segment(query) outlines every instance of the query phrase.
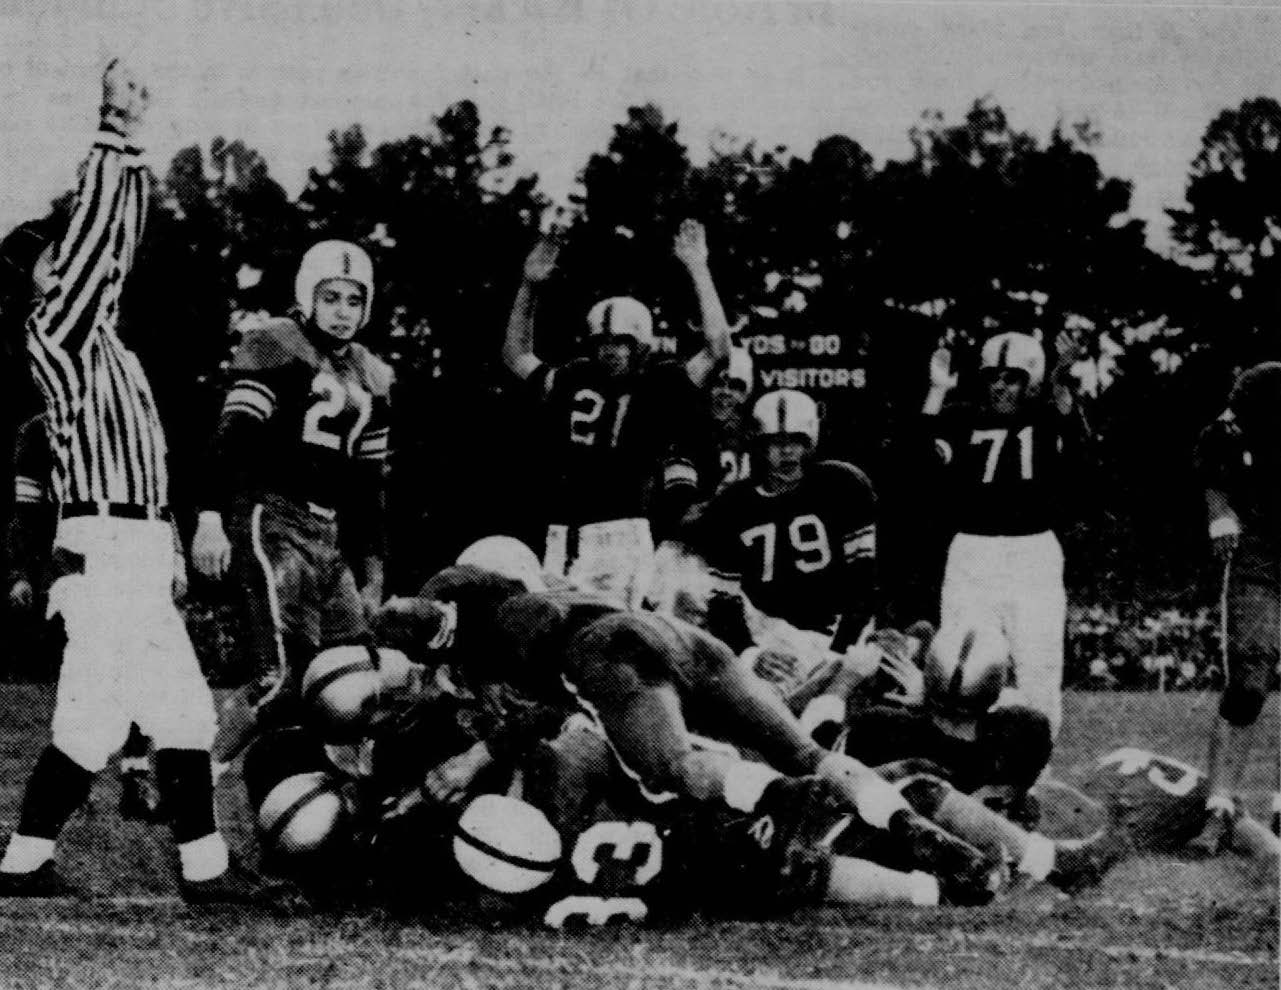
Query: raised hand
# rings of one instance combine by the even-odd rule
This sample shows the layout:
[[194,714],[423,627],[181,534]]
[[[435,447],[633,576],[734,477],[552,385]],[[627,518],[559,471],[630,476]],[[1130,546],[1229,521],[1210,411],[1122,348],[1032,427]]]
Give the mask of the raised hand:
[[536,284],[546,282],[556,271],[560,248],[559,242],[551,237],[541,237],[525,259],[523,274],[526,282]]
[[708,251],[704,226],[699,221],[692,219],[686,219],[681,224],[673,243],[673,254],[688,268],[706,265],[708,258]]
[[104,120],[114,124],[122,130],[126,136],[132,136],[141,124],[149,104],[149,93],[147,87],[143,85],[135,71],[120,58],[112,60],[105,69],[103,77],[103,99],[101,111]]

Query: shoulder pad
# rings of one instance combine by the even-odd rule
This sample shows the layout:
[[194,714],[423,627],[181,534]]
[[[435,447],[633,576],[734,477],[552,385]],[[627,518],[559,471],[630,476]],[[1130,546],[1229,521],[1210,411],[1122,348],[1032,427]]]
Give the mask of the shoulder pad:
[[313,366],[320,364],[319,354],[293,319],[285,317],[271,320],[259,327],[246,331],[232,354],[231,371],[262,371],[284,367],[298,362]]
[[374,396],[385,397],[390,394],[395,378],[394,369],[387,362],[363,345],[357,343],[353,346],[364,383]]

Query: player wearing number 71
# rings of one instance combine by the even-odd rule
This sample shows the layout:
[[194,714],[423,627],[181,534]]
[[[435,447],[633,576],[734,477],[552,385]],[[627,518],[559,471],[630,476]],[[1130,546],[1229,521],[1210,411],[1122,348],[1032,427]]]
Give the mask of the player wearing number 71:
[[948,553],[941,600],[941,623],[962,626],[994,619],[1006,637],[1020,699],[1046,716],[1056,736],[1060,724],[1066,611],[1063,550],[1055,533],[1073,491],[1079,488],[1085,432],[1066,377],[1071,364],[1070,346],[1064,346],[1044,397],[1041,392],[1047,364],[1040,342],[1030,334],[1005,332],[988,339],[981,350],[981,387],[975,403],[954,403],[943,409],[944,399],[957,382],[948,347],[940,347],[931,363],[931,388],[924,410],[944,474],[939,505],[946,511],[953,536]]
[[[224,712],[214,758],[227,761],[243,746],[267,701],[289,698],[310,661],[323,649],[368,645],[367,616],[382,602],[385,547],[384,478],[388,454],[391,369],[353,337],[368,323],[373,300],[373,268],[367,253],[355,244],[334,240],[317,243],[304,255],[295,282],[296,314],[247,331],[234,352],[216,432],[192,554],[198,570],[214,580],[231,571],[245,608],[242,646],[250,655],[247,687]],[[360,589],[342,551],[363,562],[363,585]],[[343,514],[342,550],[338,539],[338,512]]]

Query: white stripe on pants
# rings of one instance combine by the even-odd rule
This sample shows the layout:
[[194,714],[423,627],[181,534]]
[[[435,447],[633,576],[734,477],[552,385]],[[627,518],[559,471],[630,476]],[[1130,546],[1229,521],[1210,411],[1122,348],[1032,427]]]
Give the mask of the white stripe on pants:
[[972,615],[988,616],[999,622],[1009,645],[1017,688],[1027,705],[1045,714],[1056,737],[1061,722],[1066,596],[1063,580],[1064,561],[1061,546],[1052,531],[1026,536],[983,536],[958,533],[949,549],[942,593],[941,622],[963,622]]
[[59,522],[56,545],[84,558],[83,572],[60,578],[50,592],[50,611],[61,611],[68,635],[59,677],[53,723],[53,744],[86,769],[97,772],[124,742],[130,723],[136,721],[158,748],[209,749],[217,724],[212,695],[203,677],[189,635],[172,599],[174,556],[172,532],[167,522],[78,516]]

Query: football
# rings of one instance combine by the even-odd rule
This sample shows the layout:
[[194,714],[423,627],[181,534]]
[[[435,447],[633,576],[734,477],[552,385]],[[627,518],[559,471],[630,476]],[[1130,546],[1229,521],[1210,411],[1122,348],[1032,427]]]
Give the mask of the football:
[[268,792],[258,812],[258,823],[263,835],[264,845],[276,852],[289,855],[301,855],[321,848],[342,829],[346,815],[346,806],[331,777],[322,770],[287,777]]
[[329,742],[340,742],[359,737],[367,726],[379,696],[381,677],[367,648],[360,646],[341,646],[322,651],[309,665],[303,679],[302,696],[316,727]]
[[549,880],[558,866],[563,851],[560,835],[540,810],[522,801],[499,795],[487,794],[473,800],[459,820],[453,844],[454,854],[461,869],[481,886],[502,894],[518,894],[533,890]]

